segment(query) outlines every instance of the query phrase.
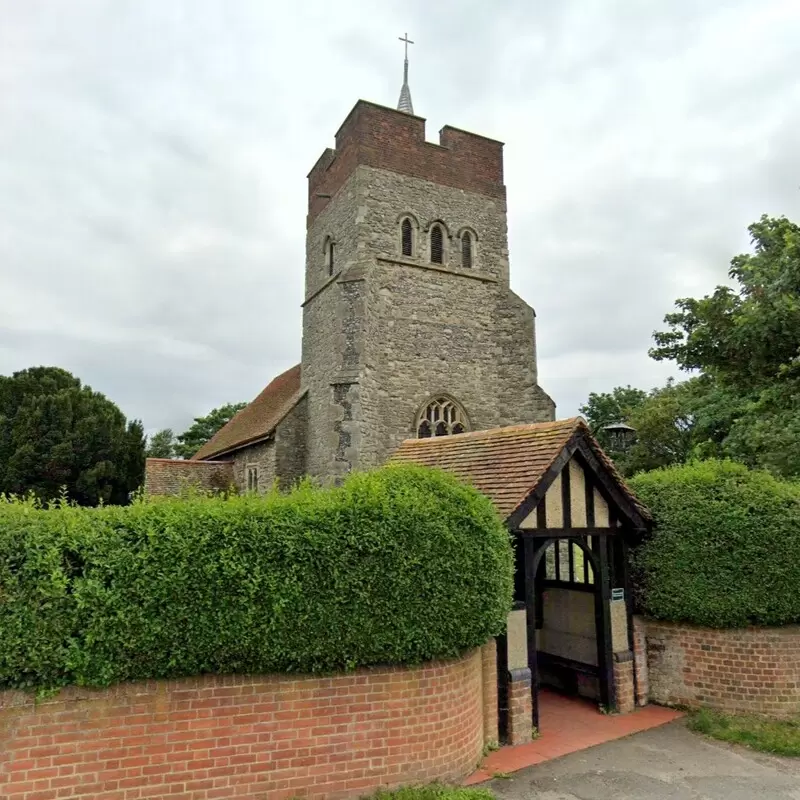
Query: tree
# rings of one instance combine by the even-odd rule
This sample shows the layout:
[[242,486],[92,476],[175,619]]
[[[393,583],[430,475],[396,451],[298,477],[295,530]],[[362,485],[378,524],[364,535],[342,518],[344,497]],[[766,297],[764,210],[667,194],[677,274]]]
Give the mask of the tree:
[[762,390],[755,399],[743,401],[742,411],[735,419],[724,442],[723,454],[749,466],[763,468],[779,476],[800,477],[800,380],[786,380]]
[[147,449],[146,454],[148,458],[158,458],[169,459],[174,457],[175,453],[175,437],[172,429],[166,428],[158,431],[147,439]]
[[610,438],[604,430],[605,425],[622,422],[627,424],[633,410],[641,406],[648,396],[646,391],[629,386],[623,387],[616,387],[611,392],[599,393],[590,393],[587,403],[581,406],[579,411],[586,418],[592,433],[604,448],[610,448],[611,444]]
[[743,390],[765,387],[777,380],[800,377],[800,228],[785,218],[765,217],[748,227],[755,253],[738,255],[732,259],[729,275],[739,283],[738,290],[719,285],[714,293],[699,300],[688,298],[676,300],[677,311],[664,317],[670,330],[653,334],[657,346],[649,351],[655,360],[673,359],[682,370],[701,370]]
[[[588,402],[579,409],[589,423],[592,432],[623,474],[628,475],[641,471],[683,462],[693,448],[694,442],[695,417],[691,400],[697,390],[688,382],[678,385],[671,378],[664,387],[652,389],[649,393],[629,386],[615,388],[609,393],[591,393]],[[604,426],[616,422],[627,424],[636,430],[636,441],[625,451],[615,450],[613,441],[604,430]]]
[[762,467],[785,476],[800,476],[800,449],[797,444],[800,433],[800,227],[784,218],[763,217],[749,227],[754,252],[733,257],[728,275],[738,283],[737,289],[719,285],[713,294],[699,299],[684,298],[676,301],[677,311],[664,317],[670,329],[654,334],[656,345],[649,353],[656,360],[673,359],[683,371],[699,370],[710,386],[706,403],[695,409],[708,430],[715,428],[714,434],[699,443],[701,453],[707,453],[709,441],[714,441],[719,452],[754,467]]
[[175,454],[183,458],[190,459],[220,429],[236,414],[245,407],[248,403],[229,403],[223,406],[214,409],[205,416],[194,419],[194,423],[183,433],[178,435],[175,447]]
[[699,433],[697,429],[697,401],[700,388],[692,381],[676,384],[671,378],[664,387],[652,390],[644,402],[629,415],[627,423],[636,430],[636,440],[628,452],[624,454],[620,465],[623,472],[630,475],[642,471],[683,463],[691,456],[696,446]]
[[141,423],[134,421],[128,423],[119,408],[102,394],[94,391],[65,370],[53,367],[35,367],[6,376],[0,376],[0,492],[10,494],[33,494],[44,501],[56,499],[64,488],[69,499],[83,505],[95,505],[99,503],[124,504],[143,481],[145,440]]
[[[594,430],[599,426],[598,438],[621,472],[626,475],[682,463],[693,458],[712,458],[735,457],[727,443],[727,438],[748,407],[749,401],[736,392],[722,387],[711,376],[701,375],[679,383],[670,378],[665,385],[647,392],[629,387],[617,387],[610,393],[590,395],[589,402],[580,408]],[[635,442],[624,452],[616,451],[601,427],[613,420],[627,424],[636,430]]]

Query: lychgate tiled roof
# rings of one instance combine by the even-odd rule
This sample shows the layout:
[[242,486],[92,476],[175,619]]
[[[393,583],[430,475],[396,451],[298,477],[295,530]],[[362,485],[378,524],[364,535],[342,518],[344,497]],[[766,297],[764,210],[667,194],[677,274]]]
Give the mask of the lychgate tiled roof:
[[192,458],[199,460],[206,460],[229,452],[268,436],[277,425],[296,404],[302,395],[301,388],[301,366],[296,365],[275,378],[254,400],[237,414],[210,439]]
[[550,465],[563,449],[576,429],[576,419],[555,422],[514,426],[450,436],[405,440],[392,458],[392,462],[410,462],[443,469],[456,475],[476,488],[492,500],[505,519],[528,495]]
[[390,461],[394,463],[414,463],[446,470],[472,485],[491,499],[504,519],[508,518],[536,487],[552,464],[574,437],[583,437],[602,465],[609,471],[621,490],[645,518],[649,518],[649,513],[630,490],[592,435],[581,416],[553,422],[519,425],[455,435],[422,439],[410,439],[403,442]]

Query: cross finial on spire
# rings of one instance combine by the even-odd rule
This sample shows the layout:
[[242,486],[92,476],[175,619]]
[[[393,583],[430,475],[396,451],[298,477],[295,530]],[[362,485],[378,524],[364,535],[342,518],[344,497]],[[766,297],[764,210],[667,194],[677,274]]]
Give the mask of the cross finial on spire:
[[404,42],[405,47],[404,68],[404,77],[397,109],[410,114],[414,114],[408,81],[408,45],[415,43],[409,39],[406,32],[403,37],[398,37],[399,40]]
[[408,44],[414,44],[413,40],[409,40],[406,32],[403,37],[398,37],[399,40],[404,42],[405,46],[405,60],[408,61]]

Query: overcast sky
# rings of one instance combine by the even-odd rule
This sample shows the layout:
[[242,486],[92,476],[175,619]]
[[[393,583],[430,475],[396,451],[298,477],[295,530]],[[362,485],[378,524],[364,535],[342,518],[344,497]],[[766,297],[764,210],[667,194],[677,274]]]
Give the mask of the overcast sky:
[[429,140],[446,123],[505,141],[512,287],[537,310],[540,382],[557,402],[559,416],[572,415],[589,393],[628,383],[649,389],[677,371],[646,357],[652,334],[677,297],[703,295],[725,280],[730,257],[748,246],[746,227],[763,213],[800,218],[800,5],[796,0],[481,0],[409,0],[405,2],[225,0],[0,0],[0,375],[38,364],[64,366],[152,430],[169,425],[181,432],[194,417],[228,401],[251,400],[275,374],[299,361],[307,173],[358,98],[395,106],[402,77],[402,33],[412,38],[410,84],[416,113],[427,118]]

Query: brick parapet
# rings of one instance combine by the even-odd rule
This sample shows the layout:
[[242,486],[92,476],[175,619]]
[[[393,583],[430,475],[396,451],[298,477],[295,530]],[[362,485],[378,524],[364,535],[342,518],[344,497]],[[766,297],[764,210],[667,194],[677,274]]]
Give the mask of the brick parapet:
[[475,651],[461,659],[410,668],[378,668],[329,677],[251,676],[215,676],[124,684],[104,690],[66,689],[54,698],[38,702],[22,692],[0,691],[0,795],[7,800],[44,800],[78,796],[103,800],[177,796],[190,800],[221,798],[353,798],[372,793],[378,787],[420,782],[460,780],[474,768],[484,746],[482,654]]
[[800,626],[721,630],[649,620],[645,620],[650,694],[652,701],[666,705],[705,706],[731,713],[750,713],[786,718],[800,714]]
[[505,187],[503,183],[503,143],[447,125],[440,132],[438,144],[425,141],[425,119],[361,100],[355,105],[337,133],[335,150],[326,149],[308,174],[308,222],[309,226],[357,166],[367,166],[424,179],[443,185],[485,195],[505,202]]

